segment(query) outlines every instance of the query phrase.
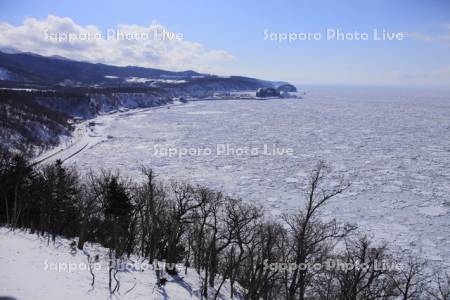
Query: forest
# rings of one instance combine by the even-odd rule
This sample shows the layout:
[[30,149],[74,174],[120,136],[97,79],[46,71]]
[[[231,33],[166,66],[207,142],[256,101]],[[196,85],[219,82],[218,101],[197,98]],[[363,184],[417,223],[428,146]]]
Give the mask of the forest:
[[[300,209],[275,217],[259,206],[206,187],[183,181],[160,181],[152,169],[142,166],[143,180],[128,178],[113,170],[91,171],[82,175],[72,166],[63,165],[60,161],[45,165],[34,165],[23,155],[3,150],[0,154],[0,224],[14,230],[22,230],[44,237],[50,245],[58,236],[73,240],[74,249],[82,250],[87,243],[98,243],[109,249],[108,287],[112,295],[120,289],[120,282],[115,275],[121,271],[117,266],[132,255],[137,255],[150,261],[166,261],[164,272],[154,269],[159,282],[162,287],[169,276],[177,276],[181,272],[196,271],[202,280],[202,294],[205,299],[217,299],[221,288],[225,283],[231,286],[231,297],[238,299],[315,299],[319,300],[334,299],[344,300],[371,299],[425,299],[450,300],[450,273],[438,266],[431,267],[426,261],[410,253],[402,255],[368,235],[355,224],[341,223],[337,217],[332,219],[323,217],[324,209],[330,201],[338,201],[339,195],[346,192],[352,182],[343,176],[338,182],[329,180],[333,171],[322,161],[314,163],[305,189],[298,192],[303,205]],[[93,274],[92,286],[96,280]]]

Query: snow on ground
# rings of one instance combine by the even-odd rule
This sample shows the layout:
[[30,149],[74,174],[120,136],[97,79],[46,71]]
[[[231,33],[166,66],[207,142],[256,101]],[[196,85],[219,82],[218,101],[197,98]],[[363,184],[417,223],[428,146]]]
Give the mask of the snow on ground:
[[[195,271],[189,268],[187,276],[182,271],[179,277],[172,277],[166,274],[163,276],[169,280],[164,287],[160,288],[156,285],[155,273],[148,264],[129,264],[126,272],[119,272],[120,284],[120,290],[110,297],[106,265],[107,250],[97,245],[88,244],[85,250],[92,256],[100,255],[99,263],[94,266],[95,280],[94,289],[91,285],[92,278],[88,268],[86,255],[82,250],[71,254],[70,240],[58,238],[55,244],[37,236],[18,231],[12,232],[5,228],[0,227],[0,298],[8,296],[18,300],[37,300],[60,299],[68,300],[91,299],[172,299],[176,300],[193,299],[200,299],[199,294],[201,285]],[[221,291],[222,299],[229,299],[229,287],[225,284]],[[132,261],[141,261],[136,257],[131,257]],[[133,270],[134,266],[145,270]]]
[[[318,159],[323,159],[331,165],[335,175],[346,174],[353,178],[352,188],[328,206],[327,214],[344,221],[356,222],[371,234],[403,249],[411,249],[429,259],[450,263],[450,97],[448,93],[430,91],[385,89],[381,90],[329,90],[308,91],[304,99],[207,101],[192,102],[167,109],[148,110],[108,116],[95,127],[94,132],[104,132],[102,142],[90,145],[87,149],[69,160],[83,170],[102,168],[119,168],[123,174],[139,178],[141,163],[152,167],[160,174],[159,179],[184,179],[222,189],[250,201],[263,204],[269,212],[276,215],[300,207],[302,196],[300,190],[311,168]],[[217,144],[228,145],[233,149],[245,147],[260,149],[249,155],[217,155]],[[265,144],[270,148],[293,149],[293,155],[265,155],[261,150]],[[193,149],[193,155],[162,155],[154,150],[186,149]],[[208,148],[213,154],[199,153]]]

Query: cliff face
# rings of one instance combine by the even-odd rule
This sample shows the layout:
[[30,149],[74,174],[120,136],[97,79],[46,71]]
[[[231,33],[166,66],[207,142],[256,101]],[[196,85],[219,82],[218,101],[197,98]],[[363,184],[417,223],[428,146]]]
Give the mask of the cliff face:
[[59,143],[70,135],[70,126],[68,122],[70,117],[68,114],[51,109],[37,103],[31,93],[22,91],[18,91],[0,90],[0,148],[3,148],[32,155],[37,153]]
[[101,113],[106,113],[123,109],[129,109],[150,107],[162,105],[172,102],[172,98],[167,92],[155,90],[141,91],[132,91],[118,92],[107,90],[101,90],[91,91],[83,89],[72,90],[64,90],[40,92],[30,91],[28,93],[35,102],[49,109],[59,112],[65,113],[71,116],[86,119],[92,118]]
[[180,83],[161,83],[156,87],[137,86],[117,87],[91,88],[77,87],[65,88],[59,88],[40,96],[36,97],[36,101],[45,106],[51,109],[67,113],[70,115],[83,118],[90,118],[100,113],[110,112],[123,108],[129,109],[150,107],[162,105],[172,102],[172,98],[198,99],[210,97],[218,92],[251,91],[256,90],[262,86],[269,88],[272,83],[255,79],[235,77],[226,78],[216,77],[197,79]]
[[171,98],[166,95],[157,94],[153,93],[114,93],[112,94],[94,94],[89,96],[89,105],[91,113],[96,114],[114,111],[124,108],[130,109],[150,107],[158,106],[166,104],[172,102]]
[[131,109],[158,106],[170,103],[172,98],[164,93],[148,92],[141,92],[113,93],[109,92],[83,93],[47,91],[0,90],[0,147],[33,155],[58,144],[70,137],[72,126],[69,120],[74,117],[85,119],[92,118],[99,114],[112,112],[122,109]]

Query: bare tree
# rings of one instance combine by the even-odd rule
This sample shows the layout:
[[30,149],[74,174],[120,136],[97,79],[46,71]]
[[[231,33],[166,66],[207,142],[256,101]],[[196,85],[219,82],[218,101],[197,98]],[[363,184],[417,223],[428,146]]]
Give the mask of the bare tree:
[[[312,171],[305,194],[306,194],[306,203],[304,209],[293,215],[284,215],[284,220],[288,226],[291,236],[291,242],[288,260],[298,265],[307,265],[308,262],[314,261],[316,253],[320,253],[323,247],[328,247],[327,242],[340,237],[344,237],[351,229],[351,227],[341,226],[334,220],[326,222],[321,220],[320,215],[321,209],[334,197],[340,194],[349,187],[349,183],[345,182],[344,178],[340,178],[337,185],[330,187],[325,186],[325,180],[329,174],[329,170],[321,160]],[[286,274],[287,299],[292,300],[297,299],[304,300],[306,291],[311,279],[312,273],[310,269],[306,268],[297,268],[292,273]]]
[[450,300],[450,273],[447,272],[442,270],[439,270],[434,272],[434,278],[426,289],[426,293],[434,300]]
[[[420,261],[416,258],[412,256],[408,256],[407,258],[400,261],[399,264],[402,264],[403,267],[393,273],[388,273],[395,287],[396,291],[398,291],[400,295],[402,300],[415,299],[422,299],[424,291],[428,280],[424,272],[424,262]],[[400,263],[403,261],[406,263]]]
[[[103,180],[94,175],[94,174],[91,170],[84,178],[84,180],[80,187],[80,194],[76,203],[78,210],[80,214],[80,229],[78,242],[76,247],[80,250],[83,250],[84,245],[87,240],[88,230],[92,225],[93,217],[99,214],[102,209],[100,201],[100,198],[104,191],[102,186]],[[109,176],[103,172],[101,176]]]
[[167,238],[166,269],[167,273],[172,275],[177,274],[176,265],[178,257],[180,253],[179,244],[182,235],[186,229],[186,225],[192,223],[195,216],[195,211],[203,205],[203,199],[195,196],[194,187],[185,183],[171,182],[171,194],[173,197],[172,201],[170,202],[169,217],[166,224],[167,228]]
[[[257,222],[262,215],[261,210],[256,206],[244,203],[241,199],[226,199],[224,210],[226,218],[222,221],[227,229],[227,234],[223,235],[226,238],[211,248],[216,252],[209,256],[217,261],[211,261],[210,282],[210,286],[214,286],[214,280],[216,273],[220,273],[222,278],[216,292],[215,298],[217,298],[221,288],[226,280],[230,278],[231,292],[231,297],[233,297],[234,284],[238,267],[248,255],[245,251],[244,246],[251,242],[252,237],[251,233],[259,223]],[[222,256],[222,252],[225,252]]]
[[395,286],[390,278],[395,270],[391,265],[385,266],[382,264],[393,260],[386,250],[388,248],[385,244],[375,247],[367,237],[363,236],[355,239],[346,239],[345,244],[345,251],[336,257],[337,261],[345,264],[341,267],[335,267],[336,277],[339,283],[339,293],[336,299],[345,300],[352,300],[365,299],[369,300],[382,299],[389,299],[397,294],[395,291]]
[[243,247],[246,254],[239,266],[232,275],[237,282],[245,289],[245,298],[254,300],[265,299],[279,299],[283,294],[282,277],[279,270],[272,270],[266,266],[268,262],[277,262],[282,260],[281,250],[287,246],[287,236],[285,228],[280,224],[274,221],[269,222],[261,220],[253,230],[249,231],[245,242],[239,247]]
[[142,171],[146,178],[146,182],[138,186],[135,191],[136,197],[136,213],[138,217],[138,226],[140,226],[140,252],[143,257],[148,257],[150,262],[153,262],[155,258],[159,255],[158,250],[163,239],[163,225],[166,219],[168,218],[166,206],[168,206],[165,189],[163,185],[156,181],[156,177],[152,169],[142,167]]

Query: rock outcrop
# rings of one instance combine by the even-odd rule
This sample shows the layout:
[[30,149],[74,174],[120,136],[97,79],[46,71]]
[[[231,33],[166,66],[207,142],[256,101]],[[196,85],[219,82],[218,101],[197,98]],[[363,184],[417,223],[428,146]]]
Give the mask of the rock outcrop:
[[284,84],[278,87],[277,88],[278,91],[281,92],[297,92],[297,91],[296,87],[290,84]]
[[269,97],[279,97],[281,96],[280,91],[279,91],[276,89],[268,87],[264,88],[259,88],[256,93],[256,97],[266,98]]

